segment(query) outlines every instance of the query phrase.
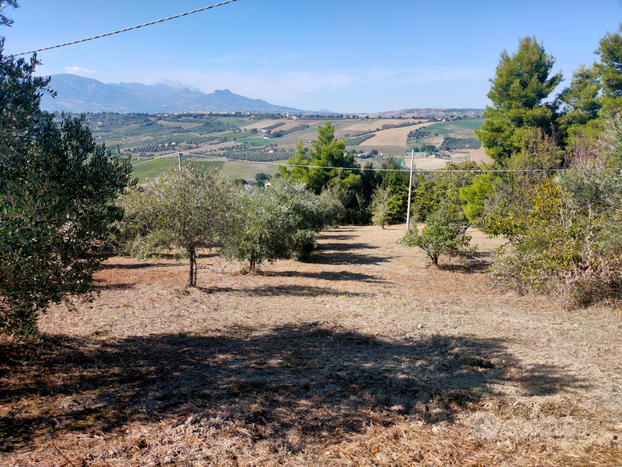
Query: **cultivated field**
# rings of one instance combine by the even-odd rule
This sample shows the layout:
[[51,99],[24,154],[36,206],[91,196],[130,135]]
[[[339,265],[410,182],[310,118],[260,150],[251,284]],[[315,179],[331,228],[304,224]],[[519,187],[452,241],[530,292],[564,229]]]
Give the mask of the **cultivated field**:
[[431,125],[428,123],[424,124],[421,124],[378,131],[373,137],[360,144],[360,146],[368,147],[383,146],[406,146],[407,134],[415,129],[425,127]]
[[480,149],[470,151],[470,160],[479,163],[483,162],[488,163],[493,163],[493,161],[490,157],[485,154],[485,151],[483,147],[478,148]]
[[[355,131],[363,132],[370,131],[374,131],[378,129],[381,129],[382,125],[398,125],[410,122],[409,120],[399,119],[368,119],[370,120],[358,121],[357,120],[351,121],[347,120],[342,122],[345,129]],[[409,128],[413,129],[413,126],[409,126]]]
[[344,227],[324,233],[310,263],[279,261],[255,275],[237,275],[238,267],[207,253],[200,258],[199,289],[185,289],[186,265],[165,257],[146,262],[112,256],[95,278],[100,292],[93,302],[79,302],[74,313],[59,305],[43,318],[38,343],[23,346],[0,340],[0,464],[15,466],[447,466],[621,466],[622,406],[622,313],[605,307],[563,312],[555,303],[541,297],[512,295],[491,290],[486,281],[489,253],[497,245],[476,232],[473,238],[483,252],[468,262],[441,260],[442,269],[430,267],[421,252],[394,243],[404,233],[401,225],[383,230],[375,227]]
[[283,164],[288,162],[286,161],[276,161],[269,163],[234,161],[228,161],[224,163],[223,171],[224,175],[227,179],[243,178],[245,180],[250,181],[255,180],[255,175],[258,173],[264,173],[269,175],[273,175],[277,172],[279,163]]
[[[317,138],[317,127],[330,121],[335,128],[335,138],[347,140],[347,150],[355,150],[360,153],[375,150],[384,155],[392,155],[402,159],[413,146],[433,145],[437,147],[451,145],[450,149],[469,150],[464,144],[454,141],[446,142],[445,138],[474,139],[473,129],[480,127],[482,120],[464,120],[440,123],[418,123],[422,119],[372,118],[354,119],[344,118],[308,119],[266,118],[258,121],[258,116],[160,115],[132,115],[90,114],[87,119],[92,128],[97,141],[106,143],[110,148],[119,145],[123,153],[132,157],[141,166],[140,172],[149,172],[150,178],[158,175],[154,167],[175,165],[173,161],[152,163],[144,161],[171,157],[175,159],[179,150],[187,157],[200,157],[205,155],[218,159],[226,157],[235,160],[246,158],[252,161],[264,160],[264,156],[252,154],[252,151],[265,151],[268,146],[277,153],[294,153],[300,140],[309,149]],[[256,172],[250,167],[231,168],[226,173],[229,178],[243,173],[245,179],[253,179]],[[439,159],[430,160],[422,159],[417,167],[430,170],[444,167],[446,163]],[[275,134],[240,132],[239,129],[269,129],[275,132],[285,132],[304,125],[310,125],[279,137]],[[408,133],[419,128],[430,131],[429,136],[409,138]],[[399,128],[381,129],[387,125],[401,125],[409,122],[416,124]],[[475,151],[473,161],[486,160],[485,155]],[[368,134],[369,138],[363,141],[354,138],[362,134]],[[140,179],[144,181],[144,176],[139,172]],[[382,160],[374,160],[378,166]]]
[[[241,128],[248,129],[262,129],[277,124],[283,124],[278,127],[274,130],[288,130],[292,128],[297,126],[304,125],[316,126],[320,123],[325,123],[323,122],[318,122],[318,120],[285,120],[281,119],[279,120],[273,119],[275,120],[266,119],[268,120],[263,120],[247,125]],[[317,135],[317,130],[315,130],[315,131]]]
[[[436,158],[418,157],[414,157],[414,165],[416,169],[427,170],[436,170],[444,168],[450,160]],[[410,168],[411,157],[405,157],[403,163],[404,167]]]

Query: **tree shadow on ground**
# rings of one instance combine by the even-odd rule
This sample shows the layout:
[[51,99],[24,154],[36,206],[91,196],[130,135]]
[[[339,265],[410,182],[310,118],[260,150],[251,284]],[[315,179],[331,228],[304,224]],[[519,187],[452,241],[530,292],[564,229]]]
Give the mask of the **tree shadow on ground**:
[[298,277],[316,279],[331,281],[349,281],[373,283],[385,282],[376,276],[360,273],[355,273],[343,270],[345,271],[323,271],[319,272],[299,271],[282,271],[274,272],[272,271],[266,275],[285,277]]
[[332,234],[322,233],[319,238],[323,238],[333,240],[331,241],[348,240],[355,237],[354,235],[340,234]]
[[387,255],[381,256],[376,256],[369,254],[355,252],[358,250],[370,250],[378,248],[372,245],[361,243],[322,243],[312,255],[309,262],[319,264],[355,264],[366,265],[377,264],[390,261],[392,257]]
[[213,336],[158,335],[101,340],[47,335],[39,348],[0,343],[0,403],[7,409],[0,412],[0,451],[9,452],[32,443],[35,438],[66,433],[111,433],[126,429],[130,423],[162,422],[171,428],[182,423],[203,423],[206,430],[243,429],[254,441],[269,438],[286,443],[287,434],[295,429],[309,439],[337,439],[348,434],[361,432],[369,422],[390,425],[404,419],[423,419],[431,423],[454,420],[456,415],[486,398],[504,397],[497,389],[508,382],[521,395],[550,394],[584,386],[583,382],[551,365],[539,365],[525,370],[499,339],[423,335],[399,341],[388,341],[320,323],[273,328],[231,327]]
[[129,290],[135,288],[136,284],[135,282],[127,283],[107,283],[106,281],[102,281],[94,280],[94,289],[96,292],[101,291],[108,290],[106,291],[115,290]]
[[[187,265],[187,259],[186,257],[169,253],[158,253],[146,260],[142,260],[139,262],[130,264],[108,263],[102,263],[102,270],[115,269],[126,269],[130,270],[152,268],[161,268],[178,267],[181,265]],[[212,258],[219,256],[217,252],[211,251],[209,252],[200,252],[197,256],[197,260]],[[106,259],[123,258],[130,258],[129,256],[109,254]],[[158,262],[159,259],[164,260],[176,260],[175,263],[166,262],[168,263]]]
[[264,285],[256,288],[248,287],[238,289],[227,287],[208,287],[199,289],[206,293],[213,294],[235,294],[243,296],[263,297],[266,296],[288,296],[307,297],[330,296],[345,296],[358,297],[373,296],[370,293],[343,291],[325,287],[290,285],[272,286],[268,285]]
[[483,252],[477,252],[469,255],[469,257],[462,259],[460,263],[456,264],[439,264],[439,269],[466,274],[481,273],[487,272],[492,264],[491,253]]
[[112,270],[116,269],[131,270],[143,269],[152,268],[160,268],[179,267],[182,262],[176,263],[162,263],[154,261],[142,261],[142,262],[131,264],[123,264],[113,263],[103,264],[102,267],[103,270]]

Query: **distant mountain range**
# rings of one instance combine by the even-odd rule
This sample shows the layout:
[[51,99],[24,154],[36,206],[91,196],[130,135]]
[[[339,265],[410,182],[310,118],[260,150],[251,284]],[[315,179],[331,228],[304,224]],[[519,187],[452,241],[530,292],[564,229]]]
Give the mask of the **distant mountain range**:
[[72,113],[95,112],[108,112],[127,113],[131,112],[148,113],[171,113],[193,111],[216,111],[273,112],[277,113],[288,112],[302,113],[303,111],[293,108],[275,105],[259,99],[252,99],[235,94],[228,90],[217,90],[209,94],[203,93],[197,88],[174,81],[165,80],[155,84],[149,85],[138,83],[115,83],[106,84],[93,79],[71,74],[52,75],[51,87],[58,93],[56,98],[45,95],[42,100],[42,110],[61,111]]

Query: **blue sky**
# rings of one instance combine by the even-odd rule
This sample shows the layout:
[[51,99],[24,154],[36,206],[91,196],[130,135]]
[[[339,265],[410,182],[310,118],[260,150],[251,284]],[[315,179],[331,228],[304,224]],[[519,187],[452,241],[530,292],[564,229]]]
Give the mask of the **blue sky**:
[[[455,1],[451,0],[239,0],[234,3],[186,17],[102,39],[40,53],[39,74],[75,73],[107,83],[133,81],[151,84],[164,79],[177,80],[208,92],[227,88],[240,95],[307,110],[327,109],[340,112],[369,112],[416,108],[482,108],[489,103],[486,96],[502,50],[515,51],[520,37],[535,36],[557,60],[554,71],[563,70],[566,85],[576,67],[595,60],[594,50],[605,33],[617,31],[622,18],[622,0]],[[16,23],[0,31],[6,38],[5,53],[17,53],[117,30],[206,6],[218,0],[57,0],[18,0],[20,8],[6,12]]]

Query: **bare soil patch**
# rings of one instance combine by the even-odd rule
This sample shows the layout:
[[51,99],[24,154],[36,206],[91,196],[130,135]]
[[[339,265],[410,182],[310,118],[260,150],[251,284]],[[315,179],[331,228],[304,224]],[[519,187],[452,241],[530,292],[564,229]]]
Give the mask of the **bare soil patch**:
[[[259,129],[263,129],[278,123],[284,124],[275,129],[275,131],[282,130],[288,130],[294,127],[302,125],[307,125],[314,126],[318,125],[318,120],[306,120],[302,119],[292,120],[285,120],[276,119],[272,120],[263,120],[241,127],[249,130],[254,128]],[[317,129],[316,132],[317,135]]]
[[427,123],[422,124],[403,127],[387,129],[378,131],[373,137],[366,140],[359,145],[361,146],[406,146],[407,138],[408,133],[416,129],[430,125]]
[[483,147],[478,148],[480,149],[472,150],[470,152],[470,160],[474,162],[480,163],[483,162],[490,164],[494,162],[488,155],[487,156]]
[[[349,122],[344,121],[343,124],[339,129],[343,130],[358,131],[364,132],[377,129],[382,127],[382,125],[397,125],[401,124],[408,123],[408,120],[400,119],[380,119],[382,120],[360,121],[354,121],[350,124]],[[404,127],[402,128],[408,128],[413,129],[418,127],[412,124],[412,126]],[[385,129],[380,131],[386,131]]]
[[54,307],[42,320],[39,342],[25,346],[0,340],[0,464],[19,466],[193,465],[244,466],[301,465],[542,466],[621,465],[622,407],[622,318],[619,310],[599,308],[569,312],[541,297],[501,294],[487,287],[485,273],[495,244],[476,231],[472,234],[481,251],[469,261],[444,260],[440,269],[429,266],[422,252],[395,244],[404,229],[396,226],[384,230],[376,227],[344,227],[324,233],[310,263],[279,261],[252,275],[236,274],[237,268],[206,252],[200,259],[199,288],[185,289],[186,265],[166,256],[146,263],[114,256],[96,276],[100,294],[91,302],[80,302],[72,313],[63,306]]

